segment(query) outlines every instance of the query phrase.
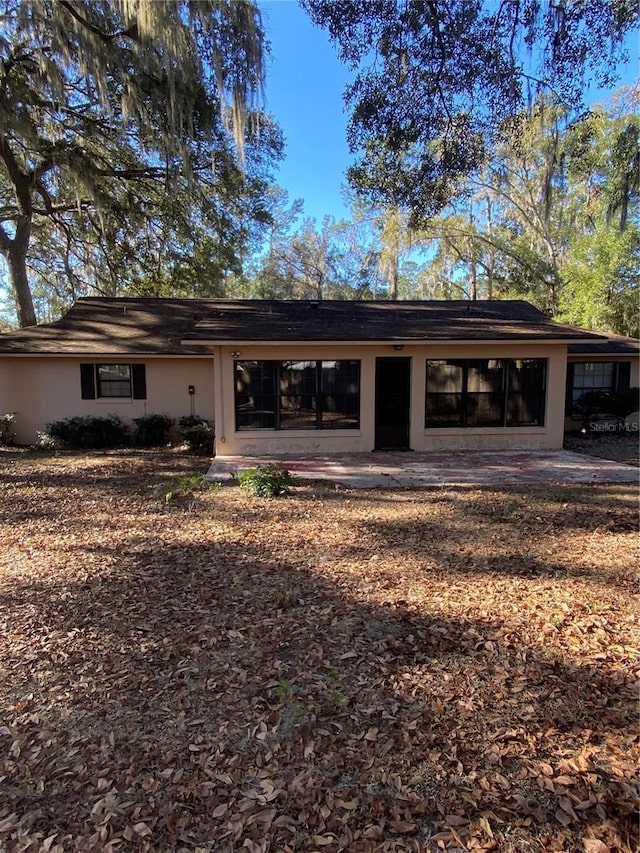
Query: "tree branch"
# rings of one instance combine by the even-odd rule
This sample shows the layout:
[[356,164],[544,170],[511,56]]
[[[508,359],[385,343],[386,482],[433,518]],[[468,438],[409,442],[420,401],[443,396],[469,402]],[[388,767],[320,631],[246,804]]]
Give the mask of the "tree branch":
[[83,17],[68,0],[59,0],[59,4],[77,21],[84,27],[98,37],[104,44],[110,44],[119,37],[126,37],[135,41],[139,41],[139,35],[137,27],[135,23],[125,30],[120,30],[113,33],[108,33],[100,29]]

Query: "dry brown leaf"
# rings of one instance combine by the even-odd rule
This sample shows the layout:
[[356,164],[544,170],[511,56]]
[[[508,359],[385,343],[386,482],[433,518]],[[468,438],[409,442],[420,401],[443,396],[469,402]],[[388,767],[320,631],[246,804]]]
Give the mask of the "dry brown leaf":
[[584,848],[584,853],[611,853],[610,848],[602,841],[585,837],[582,840]]
[[47,457],[11,456],[0,470],[0,605],[2,678],[0,682],[0,849],[12,850],[18,834],[25,853],[87,849],[238,850],[291,853],[304,847],[359,853],[400,853],[428,840],[435,849],[502,849],[634,853],[638,845],[633,788],[640,748],[628,725],[635,712],[634,615],[631,608],[636,531],[632,494],[626,486],[511,487],[507,489],[357,492],[303,486],[283,501],[252,503],[232,488],[203,496],[194,512],[168,512],[153,494],[158,480],[201,472],[202,462],[180,454],[119,454]]
[[396,832],[400,834],[407,834],[416,831],[416,826],[415,822],[411,821],[406,821],[397,820],[389,822],[389,826]]

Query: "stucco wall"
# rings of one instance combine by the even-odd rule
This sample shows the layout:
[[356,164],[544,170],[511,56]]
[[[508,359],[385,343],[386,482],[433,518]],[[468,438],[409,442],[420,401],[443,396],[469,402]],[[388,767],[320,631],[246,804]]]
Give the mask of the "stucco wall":
[[[359,430],[284,431],[252,430],[235,432],[234,383],[232,348],[216,347],[216,408],[217,414],[216,437],[216,454],[220,456],[235,455],[266,455],[274,453],[307,454],[341,452],[370,452],[374,446],[375,404],[375,358],[397,356],[411,359],[411,416],[410,447],[417,451],[482,448],[497,449],[561,448],[563,439],[565,382],[566,378],[566,347],[561,345],[486,345],[406,345],[401,352],[396,352],[391,345],[356,346],[330,344],[310,346],[238,346],[236,350],[241,360],[356,359],[361,360],[361,425]],[[426,360],[437,358],[548,358],[546,417],[544,427],[485,428],[479,429],[424,429]]]
[[[0,413],[15,412],[15,434],[19,443],[30,444],[36,441],[38,432],[44,431],[46,423],[76,415],[99,415],[116,414],[126,421],[147,414],[166,414],[177,419],[192,412],[192,400],[188,392],[188,385],[196,386],[193,401],[194,412],[208,419],[214,420],[213,387],[213,358],[137,358],[118,357],[106,359],[82,358],[0,357]],[[94,399],[86,400],[81,399],[80,362],[100,362],[145,363],[147,400]]]
[[[47,422],[74,415],[115,413],[127,421],[144,414],[165,413],[175,418],[192,412],[188,385],[196,387],[193,407],[195,412],[216,422],[216,453],[221,456],[284,453],[308,454],[342,452],[371,452],[375,442],[375,358],[397,356],[411,359],[411,414],[410,447],[417,451],[448,449],[516,449],[561,447],[563,438],[566,367],[566,348],[561,345],[406,345],[400,353],[388,345],[361,346],[329,344],[325,345],[216,347],[211,358],[182,358],[110,359],[129,363],[144,362],[146,367],[147,400],[81,400],[79,363],[93,360],[85,358],[0,357],[0,413],[16,412],[15,428],[19,443],[34,443]],[[361,363],[361,417],[359,430],[286,431],[256,430],[235,432],[233,351],[242,359],[358,359]],[[548,358],[546,414],[545,427],[461,429],[424,429],[426,360],[430,358]]]

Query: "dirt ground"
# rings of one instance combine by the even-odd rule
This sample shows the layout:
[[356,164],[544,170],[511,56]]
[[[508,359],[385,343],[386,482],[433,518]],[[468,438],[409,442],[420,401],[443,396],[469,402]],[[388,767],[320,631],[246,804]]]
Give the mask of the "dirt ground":
[[620,435],[589,435],[585,437],[578,435],[565,436],[564,448],[575,452],[625,463],[636,466],[640,466],[640,443],[638,434],[631,433]]
[[171,452],[36,455],[0,450],[0,851],[199,851],[287,853],[294,851],[459,851],[629,853],[638,849],[636,774],[640,753],[637,719],[637,489],[634,484],[369,491],[306,483],[282,499],[253,499],[233,485],[201,492],[191,476],[205,472],[208,461]]

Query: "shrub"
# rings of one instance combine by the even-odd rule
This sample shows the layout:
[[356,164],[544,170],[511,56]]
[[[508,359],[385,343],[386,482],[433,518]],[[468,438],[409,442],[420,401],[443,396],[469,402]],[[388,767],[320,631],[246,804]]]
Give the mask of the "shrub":
[[118,416],[114,415],[102,416],[76,416],[46,424],[46,435],[66,447],[73,449],[93,449],[122,446],[128,443],[129,435],[127,427]]
[[197,494],[209,491],[217,492],[221,487],[221,483],[207,481],[204,474],[199,474],[180,477],[169,489],[165,486],[161,486],[161,494],[165,504],[180,507],[184,507],[190,510],[196,506],[197,502]]
[[630,388],[626,390],[611,391],[609,396],[608,407],[612,415],[616,418],[618,431],[624,431],[626,418],[640,409],[640,393],[638,388]]
[[585,429],[589,429],[589,424],[592,420],[609,416],[616,419],[616,430],[621,433],[625,430],[625,419],[638,410],[640,404],[638,387],[625,390],[613,390],[609,391],[597,390],[585,393],[576,405],[576,409],[582,417]]
[[39,450],[48,451],[55,451],[61,446],[61,442],[46,432],[38,431],[37,434],[37,440],[34,446]]
[[8,413],[0,416],[0,445],[13,445],[15,439],[15,435],[12,428],[15,417],[14,413]]
[[179,418],[179,425],[181,439],[193,452],[209,455],[213,452],[214,430],[213,424],[204,418],[197,415],[190,415]]
[[167,443],[169,431],[173,423],[173,419],[167,415],[161,414],[149,414],[133,419],[133,422],[136,426],[134,437],[134,443],[139,446],[148,447],[163,445]]
[[290,488],[294,483],[294,479],[288,470],[278,463],[270,463],[261,465],[240,472],[236,472],[235,477],[242,489],[251,495],[263,497],[274,497],[289,494]]

